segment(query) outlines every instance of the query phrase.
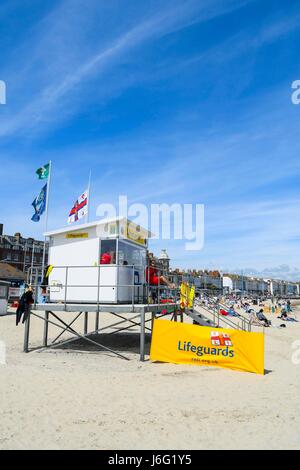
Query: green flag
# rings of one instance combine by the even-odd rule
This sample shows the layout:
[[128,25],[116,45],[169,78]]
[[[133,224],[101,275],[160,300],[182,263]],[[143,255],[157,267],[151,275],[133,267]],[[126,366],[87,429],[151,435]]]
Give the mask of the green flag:
[[36,173],[37,174],[39,179],[42,180],[47,179],[49,176],[49,171],[50,165],[49,163],[45,165],[37,170]]

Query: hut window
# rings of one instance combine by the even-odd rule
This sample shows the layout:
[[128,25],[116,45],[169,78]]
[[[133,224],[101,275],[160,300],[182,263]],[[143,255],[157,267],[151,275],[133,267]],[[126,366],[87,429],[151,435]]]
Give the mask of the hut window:
[[103,240],[102,239],[101,244],[100,264],[116,264],[116,240]]

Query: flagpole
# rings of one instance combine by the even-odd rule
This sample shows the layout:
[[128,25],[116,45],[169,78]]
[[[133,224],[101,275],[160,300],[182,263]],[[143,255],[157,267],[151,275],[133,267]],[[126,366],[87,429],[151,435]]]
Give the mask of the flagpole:
[[[49,164],[49,172],[47,186],[46,206],[45,223],[45,232],[47,232],[48,228],[48,222],[49,204],[49,200],[51,183],[52,175],[52,161],[50,161]],[[45,266],[46,252],[46,237],[45,235],[44,240],[43,256],[42,267],[42,279],[44,275]]]
[[34,260],[35,250],[35,241],[33,241],[32,249],[31,266],[30,281],[30,285],[32,285],[33,277]]
[[88,206],[87,210],[86,223],[89,223],[90,221],[90,199],[91,189],[91,185],[92,171],[90,170],[89,180],[88,189]]

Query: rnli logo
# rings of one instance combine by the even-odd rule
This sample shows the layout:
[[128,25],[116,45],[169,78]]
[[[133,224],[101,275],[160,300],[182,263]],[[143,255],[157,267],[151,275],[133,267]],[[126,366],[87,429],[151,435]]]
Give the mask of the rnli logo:
[[232,341],[229,334],[223,333],[221,333],[217,331],[212,331],[211,334],[211,344],[214,346],[221,346],[232,347],[233,345]]

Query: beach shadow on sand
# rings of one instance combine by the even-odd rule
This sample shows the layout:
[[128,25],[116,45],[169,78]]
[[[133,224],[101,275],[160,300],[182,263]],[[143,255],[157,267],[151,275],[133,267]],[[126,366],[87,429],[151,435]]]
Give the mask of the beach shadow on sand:
[[[99,344],[99,347],[81,338],[74,338],[74,340],[65,344],[57,345],[53,350],[62,351],[74,351],[78,352],[101,353],[101,345],[111,349],[117,352],[124,353],[129,352],[127,353],[140,354],[140,334],[136,332],[119,332],[121,333],[109,334],[92,334],[87,337],[98,344]],[[145,350],[146,356],[150,354],[151,333],[145,335]]]

